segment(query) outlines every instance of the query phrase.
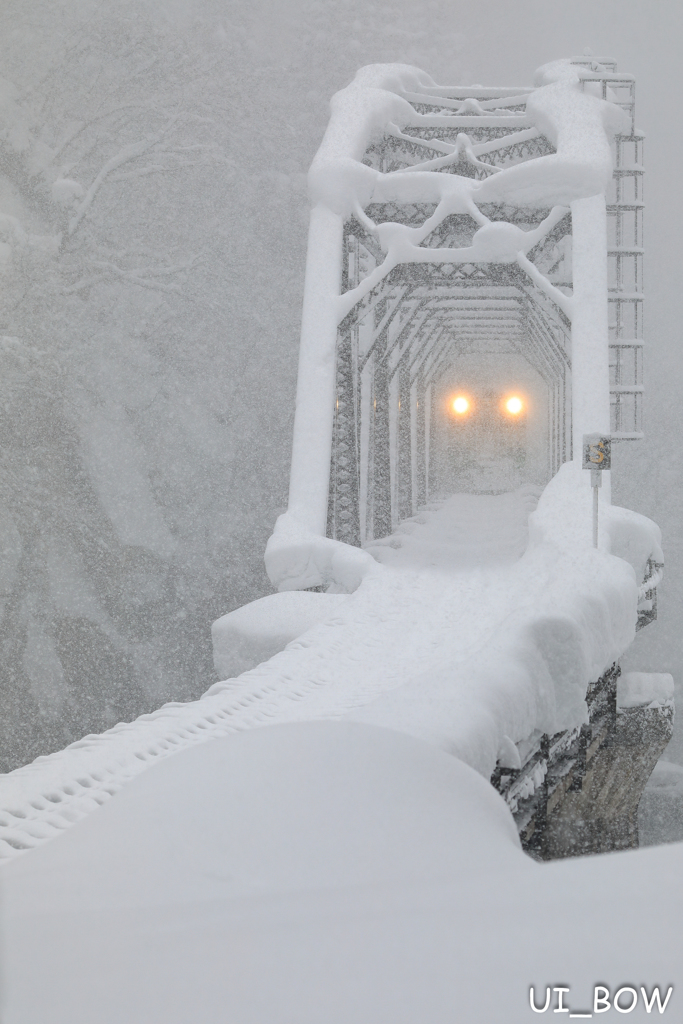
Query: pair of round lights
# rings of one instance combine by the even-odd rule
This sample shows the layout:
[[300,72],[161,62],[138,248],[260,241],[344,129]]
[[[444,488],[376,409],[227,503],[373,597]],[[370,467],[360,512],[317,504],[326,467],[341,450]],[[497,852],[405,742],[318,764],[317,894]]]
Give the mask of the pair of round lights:
[[[504,403],[505,410],[511,415],[515,416],[522,412],[523,408],[523,401],[517,396],[510,396]],[[465,415],[470,409],[470,401],[466,397],[461,395],[456,397],[451,404],[454,412],[459,415]]]

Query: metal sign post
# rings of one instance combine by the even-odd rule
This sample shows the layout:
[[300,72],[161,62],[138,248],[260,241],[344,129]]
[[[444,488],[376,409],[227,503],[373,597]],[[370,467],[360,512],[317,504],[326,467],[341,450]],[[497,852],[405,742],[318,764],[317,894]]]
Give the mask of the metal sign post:
[[598,488],[602,485],[601,472],[611,468],[611,437],[599,434],[584,434],[582,447],[583,453],[582,468],[591,470],[591,485],[593,489],[593,544],[597,549],[598,543]]

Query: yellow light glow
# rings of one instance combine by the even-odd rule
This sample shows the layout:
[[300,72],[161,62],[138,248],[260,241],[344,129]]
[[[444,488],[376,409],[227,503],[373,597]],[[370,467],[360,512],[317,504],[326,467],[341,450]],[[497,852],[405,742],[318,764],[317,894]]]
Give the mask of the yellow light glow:
[[515,396],[508,398],[504,406],[508,412],[513,415],[517,415],[523,410],[523,402],[519,397]]
[[469,410],[469,403],[468,399],[463,396],[458,396],[453,400],[452,407],[455,412],[461,415],[465,413]]

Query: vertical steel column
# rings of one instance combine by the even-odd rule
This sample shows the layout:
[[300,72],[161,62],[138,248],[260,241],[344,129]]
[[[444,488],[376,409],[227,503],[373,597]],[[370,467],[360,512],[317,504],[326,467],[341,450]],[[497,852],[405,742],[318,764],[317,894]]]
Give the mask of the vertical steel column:
[[386,360],[386,335],[383,331],[383,336],[379,339],[375,354],[374,396],[373,403],[374,436],[373,495],[373,537],[380,538],[389,535],[392,531],[390,431],[389,388],[388,370]]
[[[610,434],[610,400],[608,310],[607,233],[605,197],[602,193],[586,199],[575,200],[571,205],[573,245],[572,362],[572,397],[573,449],[575,457],[582,451],[582,436],[588,433]],[[603,501],[610,502],[609,472],[603,484]],[[587,489],[591,483],[586,479]]]
[[[357,410],[359,457],[359,508],[361,531],[361,544],[372,538],[372,483],[374,443],[372,408],[373,410],[373,401],[374,357],[371,355],[359,377],[357,397],[358,401]],[[361,342],[359,335],[359,347]]]
[[413,513],[412,476],[412,441],[411,418],[411,391],[409,361],[409,347],[401,357],[397,371],[399,384],[398,437],[398,456],[397,461],[398,483],[398,520],[408,519]]
[[549,471],[550,477],[555,474],[557,461],[556,457],[557,441],[556,431],[557,415],[557,386],[554,384],[548,386],[548,449]]
[[335,539],[360,547],[359,466],[355,362],[352,330],[348,329],[339,334],[337,346],[336,371],[336,392],[332,462],[332,482],[330,498],[333,508],[333,535]]
[[426,390],[421,372],[416,383],[416,485],[415,504],[417,509],[425,504],[427,500],[427,455],[426,432]]
[[435,457],[437,450],[437,426],[436,417],[434,413],[435,404],[434,399],[434,384],[430,383],[428,391],[428,399],[426,417],[426,426],[428,445],[427,491],[428,500],[432,499],[434,493],[438,491],[438,472],[437,461]]
[[311,212],[303,312],[288,509],[297,521],[313,533],[325,535],[329,493],[335,383],[334,361],[337,330],[337,314],[335,302],[340,293],[342,268],[343,238],[343,219],[337,214],[318,204]]

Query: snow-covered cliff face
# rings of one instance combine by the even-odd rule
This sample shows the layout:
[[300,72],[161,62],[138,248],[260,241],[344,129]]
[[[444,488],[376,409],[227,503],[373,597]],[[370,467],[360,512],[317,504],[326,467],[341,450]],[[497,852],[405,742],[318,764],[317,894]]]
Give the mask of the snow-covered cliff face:
[[[286,242],[290,205],[271,168],[259,166],[259,145],[251,146],[248,118],[235,108],[230,69],[217,20],[180,29],[148,11],[113,4],[107,12],[71,11],[71,25],[47,42],[33,17],[19,20],[13,43],[7,41],[0,95],[0,589],[1,600],[0,771],[172,699],[195,697],[213,682],[209,628],[216,616],[270,590],[260,556],[286,486],[296,338],[296,304],[283,308],[281,293],[298,288],[298,267],[287,281],[269,277],[265,254]],[[237,176],[237,162],[252,160],[254,177]],[[255,289],[268,303],[244,301]],[[18,12],[4,8],[6,23]],[[248,218],[260,206],[261,220]]]
[[327,8],[310,0],[284,5],[226,5],[209,0],[114,0],[103,6],[87,0],[7,0],[0,12],[0,606],[0,772],[172,700],[198,696],[214,681],[209,630],[216,617],[272,590],[263,568],[264,543],[286,502],[308,211],[306,172],[328,120],[328,98],[370,60],[402,59],[431,65],[436,53],[455,70],[456,29],[432,39],[411,5],[392,15],[354,0]]

